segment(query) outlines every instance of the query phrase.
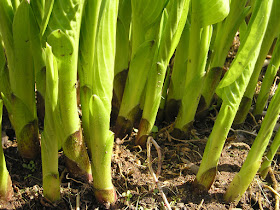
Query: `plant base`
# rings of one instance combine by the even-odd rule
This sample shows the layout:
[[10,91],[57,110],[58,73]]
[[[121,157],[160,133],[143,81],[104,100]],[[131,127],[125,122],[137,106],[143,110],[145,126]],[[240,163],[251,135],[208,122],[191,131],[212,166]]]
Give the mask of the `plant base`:
[[168,122],[172,122],[174,121],[178,114],[181,103],[181,100],[180,100],[170,99],[172,100],[168,100],[166,104],[165,113],[165,121]]
[[108,209],[114,205],[114,203],[115,203],[117,199],[117,195],[115,189],[115,188],[111,189],[105,190],[98,189],[94,189],[94,193],[96,198],[99,203],[103,205],[106,209]]
[[193,122],[194,121],[190,122],[184,126],[182,130],[178,128],[175,127],[171,133],[171,136],[175,137],[173,138],[182,139],[188,139],[191,135],[191,131],[193,128]]
[[151,127],[149,122],[145,119],[142,118],[140,122],[138,131],[137,136],[135,142],[136,145],[140,145],[141,147],[145,148],[147,139],[150,132],[149,128]]
[[128,119],[123,118],[125,117],[119,116],[118,117],[116,123],[116,125],[114,129],[115,135],[115,136],[119,138],[123,138],[127,135],[130,135],[132,133],[133,127],[133,123]]
[[70,135],[64,143],[62,147],[63,147],[64,154],[71,160],[76,163],[74,164],[69,164],[68,167],[69,171],[77,173],[80,169],[80,174],[86,174],[85,176],[92,179],[91,166],[89,158],[85,144],[82,137],[82,133],[81,129],[77,130],[74,134]]
[[12,182],[10,177],[8,174],[7,179],[7,183],[6,187],[2,187],[5,189],[3,190],[0,189],[0,200],[7,201],[11,200],[13,195],[13,193]]
[[39,156],[40,152],[39,138],[38,127],[38,122],[36,119],[25,126],[21,131],[19,136],[17,137],[18,141],[17,140],[18,146],[18,150],[21,156],[26,159],[34,159]]
[[216,172],[217,172],[217,168],[212,168],[202,174],[200,177],[196,177],[193,184],[194,184],[194,188],[199,191],[208,191],[215,180]]
[[79,179],[90,182],[90,184],[93,180],[92,174],[90,173],[85,172],[84,170],[81,170],[77,164],[77,163],[65,156],[64,155],[65,159],[65,163],[68,170],[72,176],[78,179]]

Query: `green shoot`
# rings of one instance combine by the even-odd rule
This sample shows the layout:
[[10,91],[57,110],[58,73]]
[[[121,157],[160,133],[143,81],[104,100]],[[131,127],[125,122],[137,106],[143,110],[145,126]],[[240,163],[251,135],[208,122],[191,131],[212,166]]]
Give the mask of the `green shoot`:
[[[0,150],[0,200],[2,200],[7,201],[12,199],[13,193],[12,182],[8,171],[6,165],[3,149],[1,143]],[[2,114],[3,102],[4,101],[0,100],[0,128],[1,130],[2,120]]]
[[256,0],[255,7],[251,17],[246,35],[243,41],[240,45],[240,48],[230,68],[219,85],[216,91],[219,97],[222,98],[223,102],[212,131],[207,142],[200,167],[196,177],[195,183],[201,188],[208,191],[215,179],[218,161],[228,133],[233,121],[242,97],[248,84],[261,47],[261,41],[264,36],[268,22],[272,5],[272,1],[268,1]]
[[[17,8],[13,8],[10,0],[0,1],[0,31],[2,35],[9,71],[9,83],[7,82],[5,87],[2,91],[2,96],[9,113],[9,117],[14,129],[15,129],[19,151],[23,158],[32,159],[37,157],[40,152],[39,146],[38,123],[36,111],[35,94],[35,75],[33,65],[33,53],[31,47],[31,43],[34,38],[33,34],[34,32],[34,25],[36,25],[35,19],[30,6],[26,0],[22,1]],[[0,79],[1,81],[5,79],[8,77]]]
[[273,8],[270,16],[267,30],[262,43],[261,50],[254,68],[254,71],[250,79],[250,81],[247,87],[239,107],[239,109],[237,113],[235,118],[234,123],[237,124],[243,123],[246,118],[252,103],[252,100],[255,93],[255,90],[258,80],[264,61],[269,50],[272,44],[274,39],[278,36],[279,33],[280,23],[278,20],[280,12],[279,14],[280,1],[274,1],[273,4]]
[[272,57],[266,71],[265,76],[262,83],[260,92],[257,98],[256,104],[253,113],[255,117],[262,115],[262,111],[263,111],[269,97],[271,90],[271,85],[277,73],[280,63],[280,42],[278,37],[272,56]]
[[[225,195],[225,200],[232,202],[238,202],[250,184],[260,167],[263,155],[265,151],[271,137],[280,112],[280,88],[278,88],[270,104],[266,115],[262,123],[261,128],[247,156],[247,157],[240,170],[234,177]],[[272,151],[271,155],[267,156],[267,158],[273,158],[272,153],[276,152],[278,148],[279,144],[279,134],[275,142],[277,145],[270,147],[275,151]],[[266,168],[266,162],[263,166],[262,170]]]

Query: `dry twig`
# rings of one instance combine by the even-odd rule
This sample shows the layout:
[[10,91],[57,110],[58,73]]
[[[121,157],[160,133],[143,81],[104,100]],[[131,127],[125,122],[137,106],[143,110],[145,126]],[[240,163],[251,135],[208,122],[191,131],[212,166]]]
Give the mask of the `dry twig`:
[[274,193],[275,197],[275,210],[279,210],[279,202],[280,196],[278,192],[277,193],[278,183],[271,167],[270,167],[268,172],[271,178],[272,182],[272,187],[274,188],[272,188],[269,186],[265,185],[264,187],[268,188],[269,189]]
[[[162,197],[166,207],[169,210],[171,210],[170,204],[169,203],[159,183],[158,177],[159,177],[161,170],[162,161],[161,150],[159,146],[155,140],[150,136],[149,136],[147,140],[147,157],[148,167],[151,174],[155,183],[156,183],[158,189]],[[158,165],[157,172],[155,175],[153,168],[152,169],[151,152],[151,145],[152,143],[155,147],[157,151],[158,155]]]

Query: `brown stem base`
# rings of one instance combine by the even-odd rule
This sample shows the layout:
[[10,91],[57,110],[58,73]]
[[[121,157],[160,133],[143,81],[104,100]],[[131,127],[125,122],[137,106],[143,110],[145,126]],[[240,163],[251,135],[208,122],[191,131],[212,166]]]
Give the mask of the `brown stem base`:
[[139,145],[144,148],[146,145],[147,139],[148,137],[150,132],[149,127],[151,127],[149,121],[143,118],[142,118],[140,122],[138,131],[137,136],[135,142],[136,145]]
[[165,121],[168,122],[173,122],[177,116],[178,115],[179,109],[181,105],[181,100],[180,100],[171,99],[167,101],[165,111]]
[[70,164],[70,160],[68,163],[68,171],[73,172],[77,173],[79,167],[80,171],[81,170],[80,174],[83,174],[91,180],[88,180],[89,182],[92,181],[91,166],[85,144],[82,137],[82,133],[81,128],[80,130],[69,136],[65,142],[64,141],[63,148],[64,154],[71,160],[76,164]]
[[191,135],[191,131],[193,128],[193,122],[194,121],[190,122],[184,126],[182,130],[181,130],[178,128],[174,128],[172,132],[171,131],[171,136],[175,137],[173,138],[182,139],[188,139]]
[[14,193],[13,194],[12,182],[10,176],[8,176],[7,179],[7,189],[6,187],[5,191],[0,190],[0,200],[5,201],[9,201],[11,200]]
[[96,198],[98,202],[104,206],[104,208],[108,209],[114,205],[117,200],[117,196],[115,188],[107,190],[95,189],[94,188],[94,193]]
[[196,180],[195,178],[193,185],[195,190],[205,192],[207,192],[210,188],[215,180],[216,175],[217,171],[217,168],[212,168],[202,174],[198,180],[196,176]]
[[133,123],[128,119],[123,118],[125,117],[119,116],[118,117],[116,123],[116,125],[114,129],[115,135],[117,138],[121,138],[121,139],[125,137],[126,135],[130,135],[132,133],[133,127]]
[[22,129],[20,133],[17,137],[18,150],[21,156],[26,159],[35,159],[39,156],[40,152],[39,136],[38,129],[38,123],[36,119],[28,124]]

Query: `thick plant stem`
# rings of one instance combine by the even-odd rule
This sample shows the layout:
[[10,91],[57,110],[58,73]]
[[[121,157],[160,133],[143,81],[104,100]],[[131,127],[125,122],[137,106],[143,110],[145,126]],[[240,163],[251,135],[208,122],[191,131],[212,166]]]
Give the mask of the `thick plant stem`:
[[139,131],[135,143],[141,145],[146,145],[146,135],[149,135],[154,124],[160,103],[162,94],[162,89],[167,67],[170,60],[180,40],[180,38],[186,22],[189,9],[189,0],[181,0],[179,1],[169,1],[162,15],[157,47],[153,60],[152,66],[150,71],[146,89],[146,93],[142,117],[140,122]]
[[89,108],[88,104],[92,95],[92,80],[93,74],[92,70],[94,63],[94,53],[96,37],[96,33],[99,13],[100,7],[102,0],[96,1],[87,1],[85,6],[83,18],[81,26],[80,40],[79,51],[78,72],[80,81],[80,96],[82,112],[83,113],[82,117],[82,121],[83,133],[85,141],[90,150],[90,145],[89,141],[90,137],[89,112]]
[[217,32],[212,49],[213,53],[211,57],[209,70],[207,70],[206,78],[203,87],[201,95],[200,103],[197,111],[202,113],[207,109],[208,109],[211,104],[213,96],[218,85],[220,81],[221,76],[223,72],[223,66],[229,49],[231,45],[237,30],[248,12],[249,8],[245,8],[246,0],[240,1],[231,1],[230,10],[229,14],[224,21],[217,23]]
[[90,139],[89,143],[92,160],[93,184],[96,200],[107,207],[109,207],[115,203],[117,198],[115,190],[112,183],[111,170],[111,161],[114,139],[114,135],[110,130],[110,123],[111,103],[113,90],[114,70],[116,35],[118,9],[119,1],[117,0],[104,0],[101,4],[99,12],[99,17],[96,32],[96,40],[94,50],[94,63],[92,71],[92,92],[93,94],[90,99],[89,104],[83,104],[89,107],[89,122],[91,126],[90,133]]
[[253,113],[255,117],[262,115],[262,111],[263,111],[269,97],[271,90],[271,86],[276,75],[280,64],[280,42],[278,37],[272,56],[272,59],[271,59],[266,71],[265,76],[262,83],[260,92],[257,98],[256,104]]
[[276,135],[266,155],[264,156],[263,161],[259,170],[259,173],[263,179],[265,179],[274,157],[276,153],[277,152],[280,145],[280,130],[278,130]]
[[17,139],[19,152],[23,158],[34,159],[39,155],[40,151],[39,143],[38,122],[36,113],[35,92],[35,77],[33,63],[33,53],[31,49],[31,42],[28,40],[32,39],[34,30],[33,25],[36,24],[32,11],[28,2],[26,1],[22,1],[14,14],[6,1],[0,1],[0,7],[1,19],[0,28],[5,48],[9,71],[9,86],[10,84],[9,92],[3,91],[4,101],[9,113],[9,117],[15,131]]
[[140,107],[140,101],[143,96],[146,80],[148,75],[148,71],[150,68],[152,62],[152,58],[155,51],[156,46],[154,41],[147,41],[142,44],[138,49],[137,53],[135,55],[132,59],[130,63],[128,75],[128,80],[127,78],[119,113],[117,118],[115,132],[117,137],[123,137],[127,134],[130,134],[132,131],[134,123],[141,112]]
[[131,55],[128,74],[122,99],[119,112],[114,131],[115,131],[116,137],[123,137],[127,134],[131,133],[134,124],[141,113],[140,104],[143,103],[146,85],[150,69],[151,69],[152,63],[157,47],[156,41],[158,34],[161,16],[162,13],[167,1],[137,0],[131,0],[131,10],[132,14],[131,19]]
[[261,47],[261,41],[264,36],[271,10],[272,1],[267,1],[257,0],[255,6],[248,28],[248,30],[244,41],[240,46],[238,53],[229,70],[219,85],[216,92],[223,100],[222,106],[216,120],[212,131],[207,142],[200,167],[196,177],[195,183],[201,188],[208,191],[210,187],[215,179],[217,164],[222,151],[223,146],[230,128],[233,121],[242,97],[249,82],[253,69],[255,63]]
[[[197,22],[196,17],[192,18],[191,28],[190,43],[189,50],[193,51],[189,57],[187,71],[187,75],[188,80],[186,80],[185,88],[186,92],[182,100],[182,104],[175,122],[175,128],[172,134],[173,135],[178,138],[186,138],[188,135],[192,127],[192,123],[194,119],[201,93],[205,78],[205,69],[206,61],[212,33],[212,27],[208,26],[202,29],[200,27],[200,23]],[[190,99],[193,101],[190,104]],[[194,41],[198,39],[200,41]]]
[[61,141],[61,145],[66,156],[77,164],[83,171],[87,173],[87,177],[91,177],[91,167],[84,142],[82,138],[80,120],[78,114],[76,89],[77,77],[78,50],[79,44],[79,38],[81,22],[84,3],[84,0],[64,0],[59,2],[57,1],[54,2],[53,9],[46,32],[47,38],[47,42],[51,45],[53,54],[57,62],[59,83],[58,84],[58,109],[62,127],[59,130],[63,133],[63,137]]
[[[182,99],[182,103],[177,117],[175,121],[174,131],[171,134],[177,138],[185,138],[189,136],[197,109],[198,105],[201,95],[202,88],[204,83],[206,70],[205,71],[208,52],[212,35],[212,24],[216,23],[224,19],[228,15],[229,11],[229,4],[225,1],[217,7],[211,5],[211,9],[205,6],[206,2],[198,1],[191,1],[192,10],[191,17],[190,36],[189,40],[188,53],[187,70],[185,86],[185,93]],[[215,10],[215,15],[211,14],[211,10]]]
[[195,183],[200,190],[206,191],[210,188],[215,179],[216,174],[217,170],[217,166],[220,156],[222,150],[228,133],[233,121],[237,109],[234,109],[230,106],[223,103],[219,113],[212,131],[208,139],[198,173],[197,172]]
[[[12,182],[8,171],[6,165],[2,144],[0,146],[0,200],[8,201],[12,199],[13,193]],[[1,132],[2,118],[2,114],[3,102],[4,101],[0,100],[0,130]]]
[[165,110],[165,121],[170,122],[174,121],[178,114],[181,103],[181,100],[184,94],[185,88],[185,84],[187,69],[188,49],[189,40],[190,30],[190,25],[188,21],[186,23],[176,50],[172,72],[167,98]]
[[116,116],[119,110],[122,99],[123,93],[125,86],[126,80],[128,73],[128,69],[130,57],[130,42],[129,38],[131,18],[131,0],[119,0],[119,7],[117,24],[116,41],[116,53],[114,71],[114,97],[115,103],[112,104],[113,108],[112,112],[114,112]]
[[240,107],[236,115],[234,122],[236,124],[240,124],[244,122],[246,118],[252,103],[252,101],[255,91],[256,86],[264,61],[269,50],[275,38],[279,33],[280,29],[280,23],[278,18],[280,14],[279,8],[280,4],[280,1],[274,1],[273,3],[273,7],[266,32],[263,40],[260,52],[258,59],[255,65],[254,71],[250,79],[250,81],[247,87],[240,105]]
[[[235,176],[232,181],[225,195],[225,200],[229,202],[239,202],[241,197],[249,186],[254,177],[259,169],[261,163],[262,157],[265,151],[271,137],[280,112],[280,89],[278,89],[272,100],[270,104],[266,115],[262,123],[261,128],[247,156],[247,157],[240,170]],[[277,144],[279,145],[279,141]]]
[[44,196],[52,202],[56,201],[60,199],[60,185],[58,169],[58,148],[61,143],[61,139],[62,137],[61,132],[57,132],[57,128],[61,126],[61,122],[58,116],[57,110],[58,92],[58,71],[56,61],[52,53],[51,49],[47,44],[46,51],[47,58],[46,61],[46,86],[45,103],[46,114],[44,126],[44,130],[41,136],[41,152],[42,162],[43,182]]

